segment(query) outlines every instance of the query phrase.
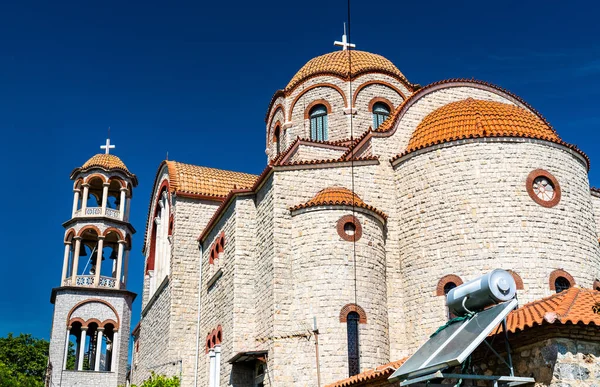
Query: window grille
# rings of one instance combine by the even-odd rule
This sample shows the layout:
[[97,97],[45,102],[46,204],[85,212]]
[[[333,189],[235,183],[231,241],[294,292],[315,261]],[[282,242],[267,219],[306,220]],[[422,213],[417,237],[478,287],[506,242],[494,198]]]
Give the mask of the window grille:
[[327,110],[324,105],[317,105],[311,109],[310,114],[309,113],[310,119],[311,139],[320,141],[324,141],[328,140],[328,119]]
[[348,357],[349,375],[350,377],[359,373],[359,331],[358,333],[359,314],[356,312],[350,312],[347,316]]
[[389,117],[390,113],[390,109],[386,104],[379,102],[378,102],[373,105],[373,128],[375,129],[377,128]]
[[570,288],[571,286],[570,282],[565,278],[563,277],[557,277],[555,281],[555,287],[556,293],[559,293]]

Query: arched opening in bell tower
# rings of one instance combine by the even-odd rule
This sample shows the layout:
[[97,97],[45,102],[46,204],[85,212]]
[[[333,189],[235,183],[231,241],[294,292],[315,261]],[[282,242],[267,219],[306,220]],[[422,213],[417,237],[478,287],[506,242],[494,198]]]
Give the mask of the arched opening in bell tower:
[[116,278],[117,274],[119,242],[122,238],[120,234],[117,231],[111,230],[107,232],[104,239],[103,250],[103,261],[101,267],[101,271],[100,276],[107,277]]
[[102,204],[102,197],[103,187],[104,181],[100,177],[96,176],[91,178],[88,182],[89,187],[88,188],[88,192],[87,197],[83,198],[86,203],[86,208],[91,211],[91,210],[96,208],[100,208]]

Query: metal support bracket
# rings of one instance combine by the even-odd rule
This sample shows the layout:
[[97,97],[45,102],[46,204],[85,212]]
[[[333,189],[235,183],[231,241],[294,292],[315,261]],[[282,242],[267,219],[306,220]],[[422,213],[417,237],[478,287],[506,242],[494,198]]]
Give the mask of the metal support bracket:
[[[534,378],[528,377],[505,376],[485,375],[457,374],[451,374],[443,373],[440,371],[437,372],[401,382],[400,386],[406,386],[418,383],[425,382],[435,379],[466,379],[488,381],[493,382],[494,387],[500,386],[505,386],[510,387],[535,382]],[[452,386],[450,383],[446,386]]]

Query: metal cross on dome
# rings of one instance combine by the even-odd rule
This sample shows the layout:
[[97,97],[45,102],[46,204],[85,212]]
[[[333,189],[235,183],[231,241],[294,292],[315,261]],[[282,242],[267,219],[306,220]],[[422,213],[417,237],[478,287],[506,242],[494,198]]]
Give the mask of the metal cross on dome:
[[337,46],[341,46],[343,51],[349,50],[347,49],[349,48],[354,48],[357,46],[356,45],[347,41],[346,28],[346,23],[344,23],[344,33],[342,37],[342,41],[334,41],[334,45]]
[[105,154],[109,154],[110,149],[114,149],[115,147],[115,145],[111,145],[110,142],[110,138],[107,138],[106,143],[105,145],[100,146],[100,148],[105,150]]

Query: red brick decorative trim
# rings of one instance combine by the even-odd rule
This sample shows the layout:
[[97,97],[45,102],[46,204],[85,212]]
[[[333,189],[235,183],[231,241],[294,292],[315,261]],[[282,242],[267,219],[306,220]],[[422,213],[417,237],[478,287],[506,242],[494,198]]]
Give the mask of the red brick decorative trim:
[[306,108],[304,112],[304,119],[309,119],[310,117],[310,112],[315,106],[320,105],[324,105],[326,108],[328,116],[330,114],[332,110],[330,105],[326,100],[322,99],[318,99],[311,102]]
[[340,322],[343,323],[347,322],[347,317],[350,312],[354,312],[358,313],[359,317],[359,323],[364,324],[368,323],[367,322],[367,317],[365,312],[363,308],[353,303],[351,303],[346,305],[341,309],[339,317]]
[[555,285],[556,278],[563,277],[568,280],[572,288],[576,283],[574,278],[567,272],[562,269],[556,269],[550,273],[549,280],[549,288],[554,291],[556,290]]
[[71,243],[72,239],[76,234],[74,229],[72,228],[68,230],[67,231],[65,234],[64,243]]
[[[529,174],[526,181],[526,188],[529,195],[534,201],[544,207],[549,208],[553,207],[560,201],[561,195],[561,191],[560,186],[556,178],[550,173],[542,169],[536,169]],[[533,184],[534,180],[539,177],[544,177],[548,179],[552,183],[554,190],[554,196],[551,200],[547,201],[543,200],[537,196],[533,190]]]
[[71,321],[71,317],[74,312],[80,307],[88,303],[92,303],[95,302],[103,304],[107,306],[112,310],[115,315],[117,319],[116,323],[115,328],[119,328],[120,322],[119,316],[116,310],[112,305],[105,301],[101,299],[87,299],[76,304],[69,312],[67,316],[67,324]]
[[[362,227],[360,222],[355,216],[351,215],[347,215],[340,218],[337,223],[337,230],[338,234],[343,240],[351,242],[357,241],[361,238],[362,234]],[[354,224],[355,230],[353,235],[346,232],[345,227],[348,223]]]
[[90,326],[90,324],[94,323],[98,326],[96,327],[101,327],[101,321],[95,318],[90,318],[85,322],[85,326],[88,327]]
[[107,182],[110,183],[113,181],[117,181],[121,187],[122,188],[127,188],[127,184],[122,178],[118,177],[109,177]]
[[105,183],[108,182],[107,181],[105,176],[101,174],[96,173],[91,175],[90,175],[85,178],[84,181],[85,184],[89,184],[93,178],[100,178],[104,184]]
[[113,232],[117,234],[119,238],[119,240],[124,240],[125,238],[125,237],[121,231],[113,227],[110,227],[106,229],[103,235],[106,237],[109,233]]
[[114,329],[118,329],[119,326],[118,325],[115,321],[111,319],[106,319],[108,320],[103,321],[101,325],[102,328],[105,328],[108,324],[112,324],[112,325]]
[[597,280],[594,280],[592,287],[593,290],[600,291],[600,280],[596,279]]
[[392,102],[387,99],[383,97],[375,97],[369,102],[368,109],[369,112],[373,112],[373,105],[379,102],[385,104],[390,110],[390,115],[394,110],[394,106]]
[[79,179],[75,180],[73,188],[74,190],[83,188],[81,186],[84,182],[85,181],[81,178],[77,178]]
[[288,115],[289,119],[291,119],[293,110],[299,98],[311,90],[318,87],[327,87],[335,89],[341,96],[343,100],[344,108],[348,106],[346,95],[344,93],[339,87],[333,84],[327,83],[320,83],[311,86],[307,88],[297,95],[292,102],[289,110]]
[[99,228],[94,225],[87,225],[81,229],[78,233],[77,236],[81,237],[85,231],[90,230],[94,230],[98,236],[102,236],[102,234]]
[[448,274],[441,278],[438,282],[436,289],[436,295],[439,296],[445,296],[444,289],[445,285],[449,283],[453,283],[457,286],[459,286],[463,284],[463,283],[462,279],[458,276],[453,274]]
[[208,333],[206,341],[206,353],[208,353],[210,349],[214,348],[216,344],[217,345],[221,345],[223,338],[223,334],[221,325],[218,325],[217,328],[213,329],[212,331]]
[[523,282],[522,279],[519,274],[515,272],[512,270],[506,270],[510,273],[514,280],[516,284],[516,289],[519,290],[523,290],[524,288]]
[[68,327],[73,327],[71,326],[75,323],[80,323],[82,327],[86,326],[86,322],[82,319],[77,317],[78,318],[73,318],[68,321],[67,324]]
[[220,257],[220,254],[224,252],[225,239],[224,232],[220,232],[222,233],[217,237],[215,241],[212,245],[210,249],[209,262],[209,264],[214,264],[214,261]]
[[[352,106],[355,107],[355,105],[359,92],[364,88],[368,86],[376,84],[388,87],[398,93],[400,97],[405,101],[406,97],[402,91],[400,89],[393,85],[387,82],[383,81],[376,80],[372,80],[364,83],[357,88],[352,98]],[[390,108],[391,106],[392,110],[394,105],[390,103]]]
[[272,127],[271,123],[278,110],[281,110],[283,114],[285,121],[285,111],[283,106],[280,102],[280,104],[276,105],[272,111],[272,112],[269,117],[267,124],[267,127],[270,128]]

